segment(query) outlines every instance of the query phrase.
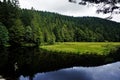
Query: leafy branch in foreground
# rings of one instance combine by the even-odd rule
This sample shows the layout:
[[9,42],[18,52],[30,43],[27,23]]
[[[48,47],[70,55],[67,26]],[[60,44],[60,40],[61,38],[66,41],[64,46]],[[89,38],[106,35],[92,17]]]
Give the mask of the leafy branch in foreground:
[[106,18],[108,19],[112,19],[112,15],[115,14],[120,14],[120,0],[69,0],[69,2],[76,3],[80,5],[89,5],[90,4],[95,6],[96,4],[98,8],[96,12],[99,13],[107,14],[110,13],[109,17]]

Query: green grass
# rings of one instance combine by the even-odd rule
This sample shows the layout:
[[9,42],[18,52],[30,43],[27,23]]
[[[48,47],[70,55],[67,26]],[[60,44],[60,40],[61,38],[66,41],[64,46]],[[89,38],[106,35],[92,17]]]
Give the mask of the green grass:
[[92,53],[96,53],[101,55],[109,53],[111,50],[116,50],[116,46],[120,46],[120,42],[65,42],[61,43],[56,43],[53,45],[46,45],[39,47],[48,51],[63,52],[68,53],[72,52],[73,53],[80,53],[78,54],[89,53],[87,54]]

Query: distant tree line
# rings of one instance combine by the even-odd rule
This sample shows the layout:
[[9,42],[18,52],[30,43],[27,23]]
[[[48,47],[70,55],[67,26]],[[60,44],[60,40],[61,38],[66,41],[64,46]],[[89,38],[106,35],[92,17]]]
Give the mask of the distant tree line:
[[34,10],[34,8],[31,8],[31,10],[24,9],[20,9],[19,6],[18,1],[16,0],[2,0],[4,1],[0,1],[0,45],[4,45],[4,44],[8,43],[11,45],[20,45],[28,43],[30,43],[34,44],[38,46],[42,43],[46,43],[53,44],[56,42],[84,42],[82,41],[93,42],[112,41],[119,42],[120,40],[120,23],[110,21],[103,19],[92,17],[73,17],[65,16],[54,13],[45,12],[39,11]]

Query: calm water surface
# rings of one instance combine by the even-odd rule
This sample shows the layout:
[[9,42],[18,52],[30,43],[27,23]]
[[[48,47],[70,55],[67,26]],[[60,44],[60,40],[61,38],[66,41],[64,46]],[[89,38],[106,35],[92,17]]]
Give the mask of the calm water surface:
[[116,80],[120,80],[120,62],[115,62],[117,63],[113,63],[97,67],[78,67],[68,68],[56,71],[43,73],[39,73],[35,74],[33,78],[31,79],[30,78],[29,76],[27,77],[20,76],[19,80]]
[[[35,47],[13,47],[5,48],[0,47],[0,80],[120,80],[120,62],[117,62],[115,61],[120,61],[120,51],[119,49],[116,53],[108,55],[109,56],[102,56],[94,54],[86,55],[87,54],[82,55],[76,54],[69,53],[71,54],[62,53],[58,53],[48,52]],[[84,66],[97,66],[99,67],[82,67]],[[106,64],[107,63],[111,63],[106,65],[105,65],[102,64]],[[102,65],[104,65],[102,67],[98,65]],[[115,62],[117,63],[113,63],[110,62]]]

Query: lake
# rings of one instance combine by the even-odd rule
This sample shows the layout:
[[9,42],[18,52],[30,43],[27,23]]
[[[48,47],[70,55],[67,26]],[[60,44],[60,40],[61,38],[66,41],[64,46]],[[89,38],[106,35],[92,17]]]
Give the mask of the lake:
[[120,80],[120,62],[115,62],[117,63],[113,63],[101,66],[95,67],[76,67],[64,69],[56,71],[43,73],[39,73],[35,74],[33,78],[28,77],[30,76],[25,77],[21,76],[20,75],[19,80]]
[[[76,54],[65,54],[61,52],[57,53],[52,52],[48,52],[35,47],[12,47],[4,48],[6,47],[1,47],[0,50],[0,79],[12,80],[120,80],[119,73],[120,75],[120,62],[115,62],[120,60],[120,56],[118,53],[120,52],[119,49],[116,53],[112,53],[110,54],[105,56],[101,55],[91,54],[86,54],[82,55]],[[102,65],[105,64],[107,65],[101,66],[99,65]],[[108,63],[112,63],[110,64],[106,64]],[[114,62],[116,63],[113,63]]]

